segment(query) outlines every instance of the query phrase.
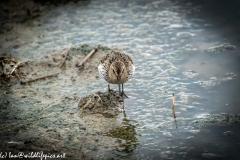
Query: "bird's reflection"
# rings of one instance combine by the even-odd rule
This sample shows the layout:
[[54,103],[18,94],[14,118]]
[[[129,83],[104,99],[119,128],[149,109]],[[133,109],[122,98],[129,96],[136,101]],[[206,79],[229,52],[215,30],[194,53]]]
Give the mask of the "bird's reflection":
[[125,118],[124,118],[122,127],[117,128],[110,130],[105,134],[110,137],[117,138],[118,140],[119,145],[117,146],[116,146],[115,150],[122,153],[132,154],[133,152],[139,144],[139,142],[136,136],[137,136],[136,129],[135,131],[135,126],[129,123],[130,121]]
[[110,137],[117,138],[117,143],[118,141],[119,145],[115,147],[115,152],[116,150],[119,154],[120,157],[122,155],[122,153],[126,153],[128,156],[132,155],[134,151],[137,147],[139,144],[139,142],[137,138],[136,127],[135,125],[131,124],[131,122],[127,117],[126,111],[125,110],[124,99],[120,98],[118,102],[118,107],[122,109],[123,116],[122,123],[121,127],[115,128],[111,130],[108,131],[105,135]]

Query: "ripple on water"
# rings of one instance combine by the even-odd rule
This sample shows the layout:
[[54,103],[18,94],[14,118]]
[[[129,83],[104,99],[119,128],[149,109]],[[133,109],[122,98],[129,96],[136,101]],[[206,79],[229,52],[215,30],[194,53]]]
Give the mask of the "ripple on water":
[[194,34],[187,32],[180,32],[176,34],[177,37],[182,38],[188,38],[194,36]]

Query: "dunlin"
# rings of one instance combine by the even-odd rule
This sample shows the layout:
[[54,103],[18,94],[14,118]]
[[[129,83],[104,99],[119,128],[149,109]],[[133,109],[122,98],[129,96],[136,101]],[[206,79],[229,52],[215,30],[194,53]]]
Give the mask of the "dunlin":
[[[128,81],[131,76],[132,76],[135,69],[135,67],[131,58],[131,57],[123,53],[117,52],[112,51],[112,52],[108,54],[102,58],[98,67],[98,70],[101,75],[108,83],[108,89],[110,92],[110,83],[113,84],[118,84],[120,96],[128,98],[125,94],[123,88],[123,84],[127,81]],[[121,90],[121,83],[122,85],[122,93]]]

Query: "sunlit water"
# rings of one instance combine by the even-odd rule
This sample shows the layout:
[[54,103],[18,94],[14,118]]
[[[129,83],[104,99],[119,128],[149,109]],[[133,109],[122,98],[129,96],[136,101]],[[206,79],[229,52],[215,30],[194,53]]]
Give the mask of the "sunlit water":
[[[238,154],[240,145],[239,124],[228,126],[214,126],[199,128],[194,128],[191,122],[208,114],[233,113],[240,114],[239,105],[239,59],[238,50],[239,38],[219,24],[201,15],[204,11],[201,6],[196,6],[189,3],[182,3],[164,0],[160,1],[138,1],[134,2],[122,1],[92,1],[86,5],[81,5],[82,3],[73,4],[57,7],[52,10],[44,12],[40,19],[35,20],[30,28],[26,28],[24,34],[20,39],[25,42],[33,41],[16,49],[7,49],[19,57],[34,58],[48,53],[52,50],[66,48],[70,41],[76,47],[84,43],[114,47],[122,49],[132,57],[137,70],[132,79],[125,84],[125,92],[130,98],[125,101],[126,118],[135,126],[139,145],[133,147],[131,152],[115,152],[120,157],[147,159],[188,159],[192,158],[203,159],[210,155],[203,153],[212,153],[212,158],[235,159],[240,158]],[[66,87],[60,91],[62,95],[76,92],[78,97],[100,90],[107,90],[107,84],[102,78],[92,84]],[[237,46],[235,50],[216,53],[203,50],[226,43]],[[177,120],[174,124],[171,105],[172,94],[175,93],[175,108]],[[223,134],[229,130],[232,134]],[[232,31],[236,26],[231,26]]]

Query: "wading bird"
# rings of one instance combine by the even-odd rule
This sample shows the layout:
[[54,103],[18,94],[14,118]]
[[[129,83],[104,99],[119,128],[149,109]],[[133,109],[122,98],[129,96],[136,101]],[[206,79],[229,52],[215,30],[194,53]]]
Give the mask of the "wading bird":
[[[113,84],[118,84],[120,96],[128,98],[125,94],[124,92],[123,85],[126,81],[128,81],[131,76],[132,76],[135,69],[135,67],[131,58],[131,57],[123,53],[117,52],[112,51],[112,52],[108,54],[102,58],[98,67],[98,70],[101,75],[108,83],[108,89],[110,92],[110,83]],[[122,85],[122,92],[121,89],[121,83]]]

